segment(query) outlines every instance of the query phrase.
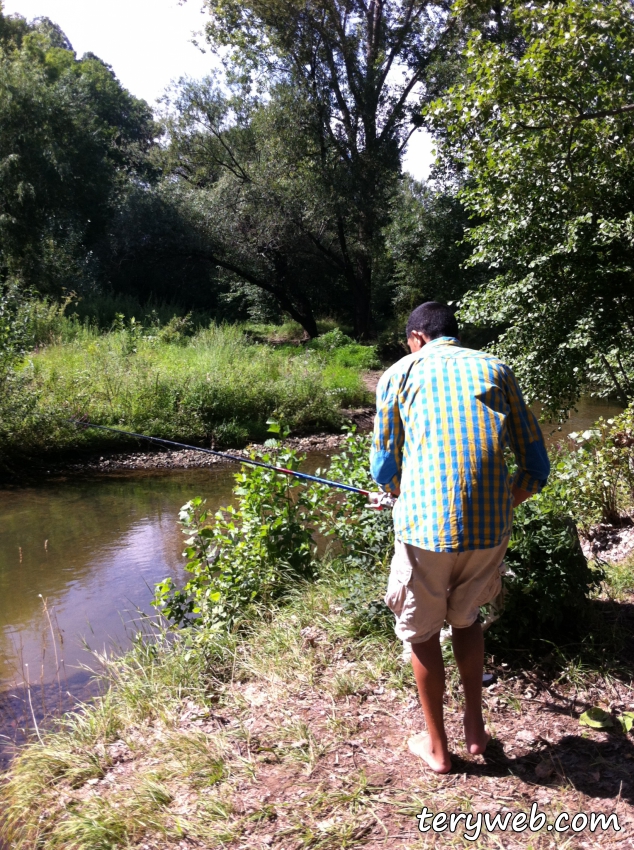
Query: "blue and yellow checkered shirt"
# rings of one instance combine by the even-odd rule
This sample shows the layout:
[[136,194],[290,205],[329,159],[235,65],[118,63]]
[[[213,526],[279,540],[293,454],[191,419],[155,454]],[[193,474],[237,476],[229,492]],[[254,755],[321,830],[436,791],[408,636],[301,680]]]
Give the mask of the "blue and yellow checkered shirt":
[[513,514],[511,488],[512,482],[503,453],[509,445],[519,466],[513,482],[533,494],[541,490],[551,470],[538,421],[526,405],[511,368],[489,354],[461,347],[457,339],[443,336],[428,343],[420,351],[403,358],[384,373],[377,387],[377,412],[371,456],[372,477],[387,491],[402,490],[393,513],[397,539],[424,549],[439,552],[454,552],[495,547],[510,533]]

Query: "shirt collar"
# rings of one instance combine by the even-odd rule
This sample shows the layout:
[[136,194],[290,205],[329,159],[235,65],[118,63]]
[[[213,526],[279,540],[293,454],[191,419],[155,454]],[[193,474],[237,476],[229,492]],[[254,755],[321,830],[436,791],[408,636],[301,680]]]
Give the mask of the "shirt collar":
[[426,351],[430,351],[434,348],[441,345],[452,345],[459,346],[460,342],[457,338],[450,336],[442,336],[426,343],[421,350],[421,353],[425,353]]

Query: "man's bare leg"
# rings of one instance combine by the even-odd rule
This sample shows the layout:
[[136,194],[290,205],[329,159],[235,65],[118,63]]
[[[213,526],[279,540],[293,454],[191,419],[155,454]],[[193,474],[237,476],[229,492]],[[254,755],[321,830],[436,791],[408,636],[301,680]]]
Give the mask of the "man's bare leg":
[[427,726],[427,732],[412,737],[408,743],[410,750],[421,757],[437,773],[448,773],[451,769],[451,764],[443,718],[443,700],[445,685],[444,667],[438,633],[425,642],[412,644],[412,665]]
[[480,623],[476,621],[471,627],[459,629],[452,627],[452,641],[454,653],[462,681],[465,700],[464,724],[466,744],[468,752],[473,755],[484,753],[491,736],[486,730],[482,714],[482,677],[484,666],[484,643],[482,629]]

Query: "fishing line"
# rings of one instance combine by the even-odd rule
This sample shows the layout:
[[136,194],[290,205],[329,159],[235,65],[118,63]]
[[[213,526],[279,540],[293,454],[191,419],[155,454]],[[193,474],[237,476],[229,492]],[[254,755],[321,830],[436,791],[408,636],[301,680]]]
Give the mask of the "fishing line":
[[79,427],[98,429],[159,444],[165,445],[212,455],[234,462],[263,468],[294,477],[370,497],[371,492],[354,486],[277,466],[260,461],[230,454],[211,449],[189,445],[161,438],[145,435],[74,419],[66,420]]

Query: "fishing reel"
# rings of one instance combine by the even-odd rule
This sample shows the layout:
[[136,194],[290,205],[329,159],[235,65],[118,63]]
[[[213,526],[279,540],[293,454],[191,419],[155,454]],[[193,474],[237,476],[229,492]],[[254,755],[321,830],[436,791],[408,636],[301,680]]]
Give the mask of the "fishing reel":
[[368,508],[374,510],[392,509],[396,503],[397,499],[393,494],[385,492],[372,492],[368,494]]

